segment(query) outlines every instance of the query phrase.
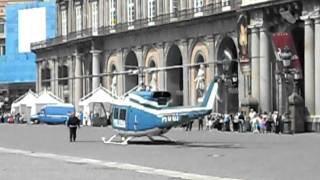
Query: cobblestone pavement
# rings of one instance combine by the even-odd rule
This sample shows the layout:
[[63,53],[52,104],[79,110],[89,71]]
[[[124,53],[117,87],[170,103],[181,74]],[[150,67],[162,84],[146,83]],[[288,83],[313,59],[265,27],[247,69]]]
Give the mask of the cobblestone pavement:
[[78,131],[78,141],[74,143],[68,142],[68,130],[65,126],[35,125],[23,125],[0,124],[0,179],[155,179],[218,179],[222,178],[231,179],[260,179],[264,180],[275,179],[287,180],[304,179],[316,179],[320,176],[319,167],[320,133],[309,133],[290,135],[238,133],[211,131],[199,131],[195,130],[188,132],[178,128],[171,131],[166,135],[175,141],[175,143],[168,143],[161,141],[153,144],[146,138],[135,139],[127,146],[102,144],[101,136],[110,137],[115,133],[111,128],[83,127]]

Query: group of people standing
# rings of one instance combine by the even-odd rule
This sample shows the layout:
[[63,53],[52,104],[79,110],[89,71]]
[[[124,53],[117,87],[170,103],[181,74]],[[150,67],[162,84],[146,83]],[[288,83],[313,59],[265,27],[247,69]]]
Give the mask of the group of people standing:
[[220,118],[218,128],[219,129],[223,131],[236,131],[243,132],[264,133],[270,132],[277,133],[282,133],[283,131],[283,121],[284,117],[277,111],[272,112],[268,113],[267,112],[259,113],[258,113],[252,109],[250,109],[250,111],[248,115],[246,115],[242,112],[241,112],[234,114],[224,114],[222,119],[220,116]]
[[[269,132],[278,133],[283,133],[283,123],[284,117],[280,113],[276,111],[268,113],[266,112],[262,113],[258,113],[251,108],[249,114],[244,114],[244,112],[240,112],[231,114],[223,114],[217,113],[211,114],[200,119],[197,119],[198,123],[198,130],[204,130],[202,129],[210,130],[215,128],[221,131],[242,132],[265,133]],[[183,125],[186,131],[191,131],[193,123],[193,120]]]
[[23,114],[17,113],[13,115],[10,113],[1,113],[0,116],[0,123],[13,123],[11,124],[15,123],[14,124],[26,123],[25,119],[24,118]]

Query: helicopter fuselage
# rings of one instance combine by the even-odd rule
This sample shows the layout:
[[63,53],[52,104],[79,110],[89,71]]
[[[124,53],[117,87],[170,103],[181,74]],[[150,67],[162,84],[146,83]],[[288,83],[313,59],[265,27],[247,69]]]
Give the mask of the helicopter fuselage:
[[144,108],[142,109],[132,106],[120,105],[113,105],[112,116],[112,127],[117,130],[120,135],[125,136],[155,136],[160,135],[165,133],[173,127],[178,126],[189,121],[202,117],[210,113],[212,110],[205,110],[201,108],[196,109],[194,108],[184,108],[185,110],[181,112],[181,108],[176,107],[174,108],[166,108],[159,110],[155,110],[159,113],[154,112],[152,113],[153,110]]
[[[201,118],[211,113],[212,109],[213,100],[216,93],[212,93],[212,97],[210,99],[209,97],[211,93],[204,99],[208,102],[200,106],[187,107],[181,106],[170,107],[170,95],[166,92],[139,92],[134,94],[134,93],[123,99],[119,99],[113,103],[112,107],[111,120],[113,129],[117,130],[121,136],[130,136],[134,137],[145,136],[157,136],[165,133],[173,127],[175,127],[185,123],[189,121]],[[213,91],[213,84],[212,84],[209,92]]]

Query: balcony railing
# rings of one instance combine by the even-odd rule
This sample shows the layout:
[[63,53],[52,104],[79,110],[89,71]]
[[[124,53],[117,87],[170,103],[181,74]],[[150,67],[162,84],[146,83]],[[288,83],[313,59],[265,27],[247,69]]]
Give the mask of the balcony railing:
[[88,28],[81,31],[68,33],[67,36],[60,36],[46,40],[34,43],[32,43],[31,48],[34,50],[48,47],[60,44],[67,42],[95,36],[103,36],[115,33],[119,33],[128,31],[141,29],[150,27],[154,26],[158,26],[175,22],[179,22],[196,18],[214,15],[226,12],[235,10],[239,8],[242,0],[230,0],[230,3],[228,7],[222,5],[221,3],[211,4],[200,8],[183,10],[168,14],[159,15],[153,18],[153,22],[147,19],[139,19],[132,22],[119,23],[113,26],[107,26],[98,28],[98,34],[92,34],[92,28]]

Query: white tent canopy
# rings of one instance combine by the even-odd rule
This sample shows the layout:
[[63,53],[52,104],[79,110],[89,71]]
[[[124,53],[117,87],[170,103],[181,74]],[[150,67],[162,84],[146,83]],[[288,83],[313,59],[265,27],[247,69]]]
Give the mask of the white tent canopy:
[[[108,90],[100,85],[100,86],[95,89],[91,92],[86,95],[82,98],[80,99],[79,104],[79,105],[83,112],[85,118],[89,119],[88,117],[90,113],[90,112],[94,112],[95,110],[93,106],[93,104],[95,104],[99,103],[100,105],[103,104],[104,108],[106,108],[106,104],[111,103],[114,98],[112,97],[112,93]],[[90,122],[89,123],[90,125]]]
[[[28,92],[18,98],[12,103],[11,107],[11,111],[12,113],[16,113],[25,114],[27,112],[23,112],[27,110],[30,111],[30,112],[26,114],[35,113],[35,101],[37,100],[38,96],[39,95],[35,94],[32,90],[29,90]],[[25,110],[23,110],[23,107],[28,108]]]
[[38,97],[35,102],[36,110],[37,113],[41,108],[42,107],[45,105],[50,104],[59,104],[64,103],[64,101],[55,95],[51,92],[46,90],[45,88],[42,92],[40,92]]

